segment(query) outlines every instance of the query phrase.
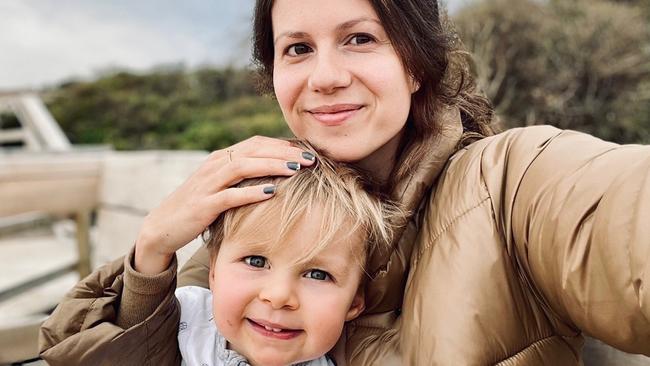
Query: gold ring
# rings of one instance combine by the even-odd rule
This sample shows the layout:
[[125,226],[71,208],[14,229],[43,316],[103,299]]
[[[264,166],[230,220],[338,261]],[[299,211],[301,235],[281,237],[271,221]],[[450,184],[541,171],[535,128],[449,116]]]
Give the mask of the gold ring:
[[229,149],[227,150],[228,154],[229,162],[232,162],[233,161],[232,156],[233,150],[231,149]]

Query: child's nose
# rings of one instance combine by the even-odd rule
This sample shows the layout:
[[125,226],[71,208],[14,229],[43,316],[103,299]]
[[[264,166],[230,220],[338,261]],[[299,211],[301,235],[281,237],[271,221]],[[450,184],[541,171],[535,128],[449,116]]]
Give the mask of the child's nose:
[[299,300],[294,290],[294,286],[288,281],[280,279],[275,279],[267,282],[261,289],[259,295],[260,300],[270,305],[272,308],[277,310],[282,309],[287,309],[294,310],[299,308]]

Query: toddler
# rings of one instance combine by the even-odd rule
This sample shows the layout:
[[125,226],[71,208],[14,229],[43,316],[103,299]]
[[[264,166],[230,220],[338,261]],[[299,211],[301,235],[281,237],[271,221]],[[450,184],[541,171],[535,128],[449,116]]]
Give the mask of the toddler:
[[350,168],[319,156],[317,164],[288,178],[263,178],[244,181],[241,185],[253,185],[272,182],[276,185],[276,196],[266,201],[225,211],[208,229],[207,244],[211,257],[209,281],[210,289],[190,286],[177,289],[176,294],[181,306],[181,318],[178,337],[183,363],[187,365],[335,365],[326,354],[336,343],[342,332],[345,322],[354,319],[364,310],[363,269],[368,253],[378,245],[389,245],[393,229],[403,215],[397,206],[369,192],[360,175]]

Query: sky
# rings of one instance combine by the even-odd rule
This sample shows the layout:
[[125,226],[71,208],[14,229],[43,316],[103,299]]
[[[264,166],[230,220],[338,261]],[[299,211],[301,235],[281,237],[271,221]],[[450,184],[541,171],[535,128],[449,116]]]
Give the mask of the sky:
[[[116,69],[144,71],[156,66],[183,65],[190,68],[202,65],[247,65],[250,59],[250,24],[254,0],[103,0],[0,0],[0,91],[46,87],[74,79],[89,79]],[[469,0],[447,0],[449,11],[453,12]]]

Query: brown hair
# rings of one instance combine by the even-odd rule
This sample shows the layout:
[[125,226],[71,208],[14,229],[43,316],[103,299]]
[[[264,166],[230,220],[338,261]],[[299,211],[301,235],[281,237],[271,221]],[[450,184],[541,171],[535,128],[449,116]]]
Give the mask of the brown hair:
[[[363,248],[361,261],[365,260],[368,252],[376,247],[384,249],[390,245],[394,229],[403,223],[404,214],[398,205],[371,191],[370,185],[360,173],[351,166],[333,161],[314,152],[317,156],[315,165],[299,171],[291,177],[265,177],[245,180],[238,185],[245,186],[272,183],[276,185],[276,195],[267,201],[231,209],[221,214],[209,227],[205,239],[213,262],[223,239],[240,234],[242,221],[254,210],[263,209],[258,225],[264,227],[265,222],[279,218],[279,230],[277,237],[273,238],[267,250],[271,252],[281,246],[293,226],[315,209],[320,210],[321,223],[319,241],[313,245],[309,251],[296,258],[296,263],[308,261],[320,252],[340,234],[342,229],[355,243],[360,239],[367,243]],[[308,143],[295,141],[295,145],[307,151],[315,151]]]
[[[469,59],[447,18],[441,19],[437,0],[369,0],[387,33],[405,68],[419,84],[420,88],[412,97],[412,104],[401,148],[401,157],[392,176],[394,181],[398,181],[411,172],[428,148],[424,143],[432,136],[440,131],[439,121],[435,117],[444,106],[457,106],[460,110],[464,133],[460,145],[466,145],[478,139],[494,134],[491,124],[493,117],[493,107],[487,98],[476,88],[476,84],[469,71]],[[261,91],[267,93],[272,92],[273,86],[274,47],[271,10],[273,6],[274,0],[257,0],[254,14],[253,60],[258,67]]]

